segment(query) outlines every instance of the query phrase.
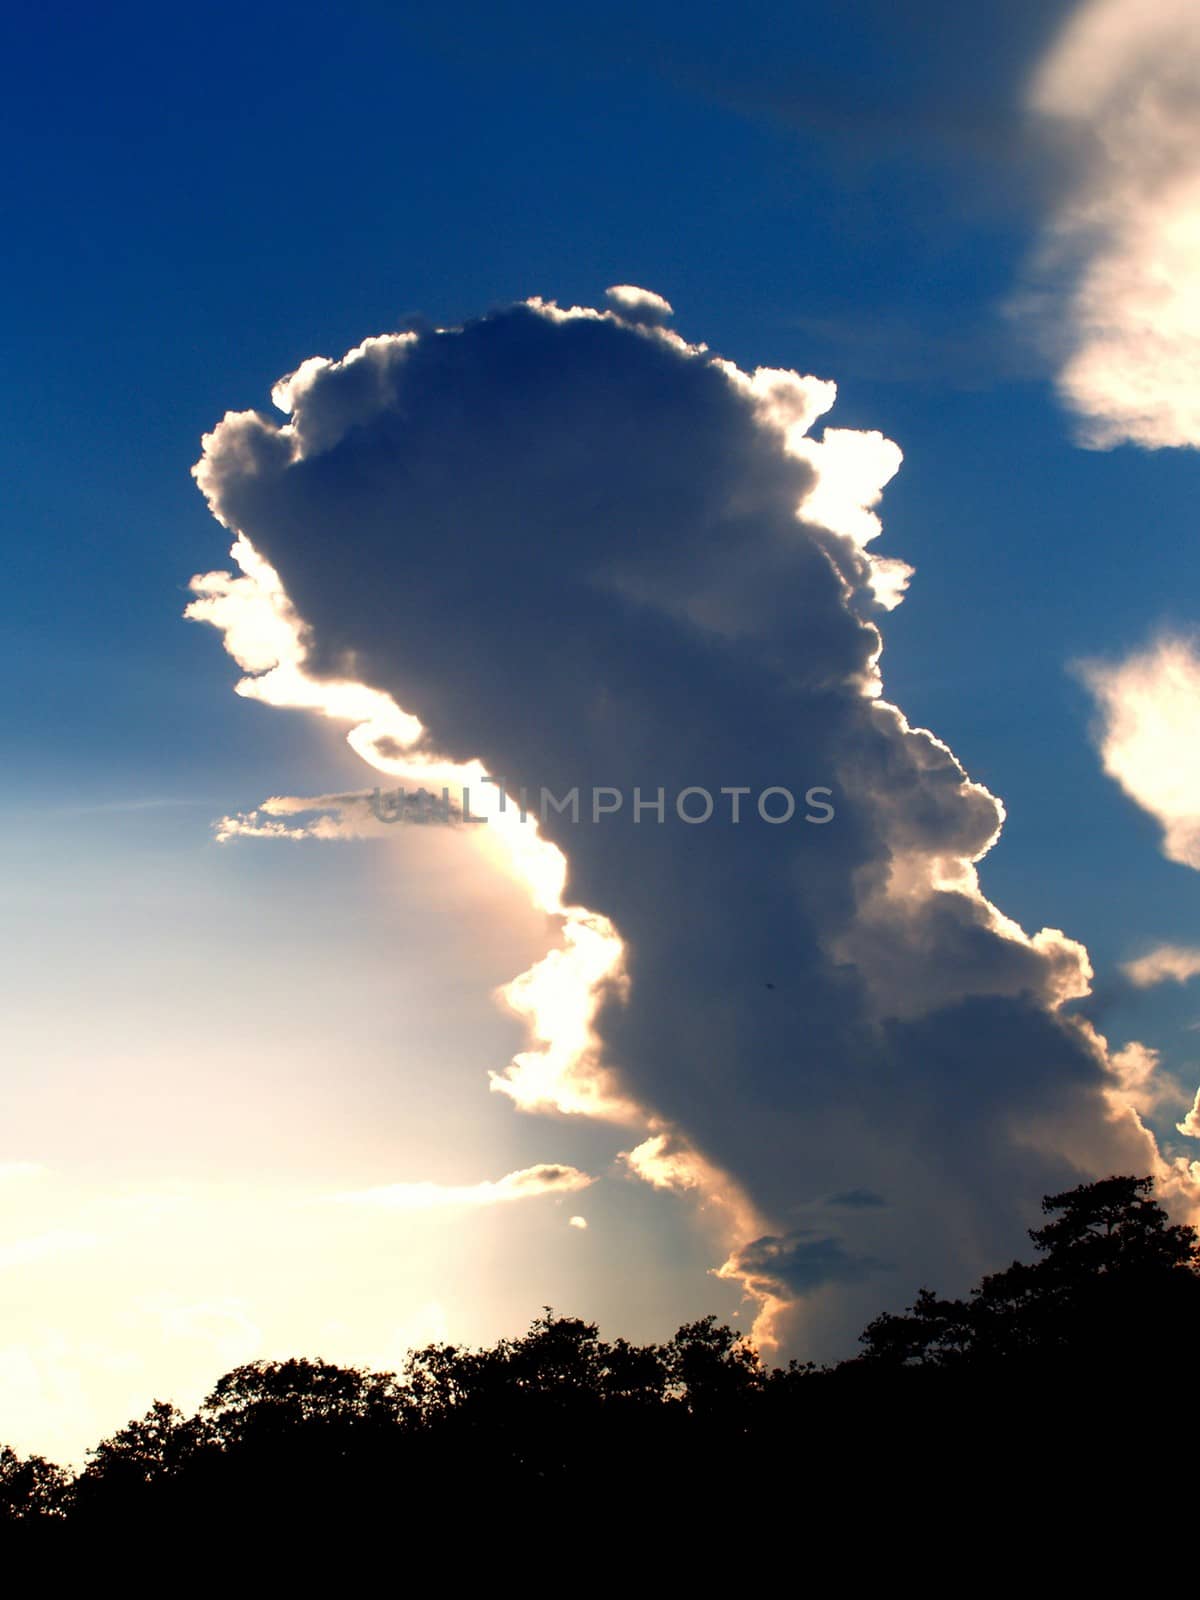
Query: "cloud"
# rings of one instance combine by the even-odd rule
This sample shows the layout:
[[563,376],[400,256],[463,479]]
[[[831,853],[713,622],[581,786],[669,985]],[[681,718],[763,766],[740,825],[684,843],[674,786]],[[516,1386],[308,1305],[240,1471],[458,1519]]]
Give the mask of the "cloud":
[[619,1156],[619,1164],[632,1175],[660,1190],[695,1197],[702,1212],[715,1222],[717,1231],[737,1239],[747,1238],[761,1231],[763,1220],[736,1179],[718,1167],[691,1145],[678,1129],[654,1132],[639,1145]]
[[[308,653],[307,631],[288,598],[276,572],[245,539],[237,539],[231,553],[243,576],[217,571],[192,577],[189,587],[197,597],[185,608],[185,617],[213,625],[222,633],[224,648],[248,674],[235,686],[238,694],[271,705],[312,710],[332,719],[354,722],[356,741],[391,744],[406,749],[419,740],[422,731],[416,719],[399,710],[390,696],[352,680],[325,677],[319,682],[303,669]],[[276,386],[276,394],[286,393],[286,386]]]
[[837,1207],[860,1208],[886,1207],[887,1202],[884,1197],[868,1189],[856,1188],[829,1197],[828,1205]]
[[1200,445],[1200,12],[1190,0],[1089,0],[1074,11],[1033,74],[1028,91],[1029,108],[1065,161],[1070,177],[1046,224],[1028,304],[1057,356],[1059,394],[1079,418],[1083,442],[1102,448],[1128,442],[1150,447]]
[[810,1228],[799,1228],[781,1236],[764,1236],[735,1251],[722,1269],[722,1274],[752,1283],[762,1282],[774,1290],[780,1285],[795,1294],[802,1295],[829,1284],[856,1282],[882,1268],[883,1264],[870,1258],[851,1256],[836,1237],[820,1234]]
[[1099,712],[1097,739],[1105,770],[1135,803],[1157,820],[1163,831],[1163,853],[1171,860],[1200,870],[1200,654],[1194,641],[1166,635],[1145,650],[1114,663],[1084,661],[1075,668],[1096,701]]
[[1189,1137],[1200,1138],[1200,1089],[1198,1089],[1193,1103],[1182,1121],[1176,1124],[1177,1130],[1182,1134]]
[[[491,824],[484,830],[465,830],[478,848],[525,883],[534,905],[561,920],[561,945],[504,989],[503,1001],[528,1024],[532,1047],[516,1056],[504,1072],[492,1074],[492,1087],[526,1110],[546,1109],[637,1123],[641,1112],[617,1087],[613,1075],[600,1061],[592,1023],[603,993],[623,988],[622,946],[607,918],[563,901],[567,867],[562,852],[532,827],[479,760],[454,761],[432,749],[420,720],[400,708],[391,695],[346,676],[319,671],[311,631],[291,604],[277,572],[241,534],[229,551],[242,577],[219,571],[193,576],[189,586],[198,597],[185,608],[184,617],[216,627],[226,650],[248,674],[235,685],[238,695],[272,705],[308,710],[350,724],[346,742],[374,769],[445,799],[448,810],[466,801]],[[216,839],[343,839],[382,836],[393,824],[382,822],[365,794],[313,797],[275,796],[251,812],[219,819]],[[276,404],[289,404],[302,374],[325,373],[333,364],[316,357],[274,387]],[[367,341],[343,363],[351,370],[387,341]],[[203,488],[205,462],[194,469]],[[557,308],[543,307],[545,316],[560,317]],[[353,651],[343,665],[353,670]]]
[[586,1219],[582,1216],[578,1215],[573,1215],[568,1220],[568,1226],[574,1229],[583,1231],[587,1230],[589,1225]]
[[620,314],[631,323],[641,322],[651,324],[660,324],[673,316],[673,308],[665,298],[651,291],[632,285],[617,285],[606,289],[606,296]]
[[1143,956],[1123,964],[1122,971],[1137,988],[1151,987],[1168,980],[1183,984],[1200,973],[1200,948],[1171,945],[1161,945]]
[[557,1164],[541,1164],[515,1171],[495,1181],[483,1181],[469,1185],[443,1185],[431,1182],[393,1184],[337,1196],[340,1201],[397,1211],[419,1211],[487,1207],[545,1195],[575,1193],[591,1185],[596,1180],[572,1166]]
[[1156,1112],[1162,1105],[1186,1103],[1187,1096],[1177,1080],[1162,1067],[1160,1052],[1137,1041],[1132,1041],[1121,1049],[1111,1052],[1110,1067],[1116,1081],[1109,1091],[1109,1099],[1114,1106],[1129,1108],[1141,1115]]
[[[1158,1170],[1185,1207],[1194,1175],[1160,1157],[1101,1035],[1069,1008],[1090,989],[1087,951],[1055,928],[1029,935],[983,896],[976,864],[1000,837],[1004,809],[932,732],[915,727],[883,696],[880,623],[911,574],[896,557],[876,555],[879,498],[901,455],[881,434],[817,427],[837,396],[831,381],[764,367],[748,372],[621,306],[602,311],[529,301],[455,329],[370,338],[340,361],[308,360],[275,391],[285,416],[230,412],[206,439],[196,478],[216,516],[235,533],[240,578],[201,577],[198,591],[250,675],[240,692],[343,716],[352,745],[379,772],[463,781],[493,796],[488,827],[461,830],[464,845],[505,859],[560,928],[556,946],[504,993],[530,1030],[530,1048],[491,1081],[520,1111],[600,1117],[638,1132],[622,1162],[629,1173],[696,1206],[726,1276],[758,1301],[757,1337],[843,1351],[880,1291],[865,1262],[893,1262],[900,1284],[965,1283],[1018,1250],[1040,1195],[1089,1173]],[[598,826],[552,810],[537,826],[516,816],[520,790],[738,788],[750,793],[828,785],[837,807],[829,826],[766,822],[754,806],[701,827],[622,811]],[[868,1172],[890,1204],[848,1206],[813,1238],[787,1226],[797,1207],[855,1188]],[[292,630],[266,647],[250,621],[262,579],[267,632],[286,613]],[[814,1302],[804,1290],[824,1262],[824,1289]]]
[[474,807],[467,793],[468,816],[464,818],[462,789],[452,792],[444,785],[439,792],[422,785],[308,797],[272,796],[252,811],[222,817],[215,826],[216,840],[223,844],[235,838],[350,840],[387,837],[396,826],[464,826],[474,819],[475,806],[487,806],[487,797],[477,797]]

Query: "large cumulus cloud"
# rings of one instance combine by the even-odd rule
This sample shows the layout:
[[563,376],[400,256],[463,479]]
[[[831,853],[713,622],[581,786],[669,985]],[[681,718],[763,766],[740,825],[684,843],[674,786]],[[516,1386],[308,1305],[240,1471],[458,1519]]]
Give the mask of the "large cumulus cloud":
[[[974,865],[999,836],[1003,810],[932,733],[914,727],[881,695],[879,614],[900,599],[909,569],[874,557],[875,503],[900,454],[878,435],[811,431],[835,398],[832,384],[767,369],[749,374],[666,331],[667,304],[623,286],[608,313],[526,303],[451,330],[373,338],[341,361],[307,360],[274,394],[287,419],[233,412],[208,436],[196,476],[215,514],[240,536],[247,570],[265,559],[304,626],[304,669],[313,680],[357,684],[404,710],[411,759],[475,763],[516,792],[611,786],[628,798],[597,825],[549,812],[541,832],[566,858],[564,897],[622,940],[621,974],[601,966],[588,1048],[622,1108],[652,1132],[628,1167],[661,1187],[695,1191],[725,1222],[728,1275],[739,1276],[784,1326],[799,1305],[809,1349],[836,1346],[866,1313],[931,1278],[953,1286],[1017,1248],[1038,1195],[1079,1175],[1162,1165],[1096,1033],[1068,1011],[1091,977],[1084,948],[1053,929],[1031,938],[984,899]],[[836,815],[828,824],[764,822],[750,798],[734,826],[725,805],[702,827],[680,821],[669,799],[687,786],[832,790]],[[888,1204],[833,1208],[814,1233],[809,1210],[822,1196],[868,1189]],[[633,789],[668,795],[664,822],[632,816]],[[585,1109],[550,1083],[518,1105]],[[572,1046],[553,1068],[565,1084],[582,1053]]]

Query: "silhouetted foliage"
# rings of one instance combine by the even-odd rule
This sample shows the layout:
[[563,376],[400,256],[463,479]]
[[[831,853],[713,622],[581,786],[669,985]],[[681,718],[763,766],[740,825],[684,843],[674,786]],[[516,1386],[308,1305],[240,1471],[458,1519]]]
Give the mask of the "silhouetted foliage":
[[1194,1229],[1170,1224],[1146,1179],[1115,1177],[1045,1199],[1046,1226],[1031,1232],[1038,1258],[986,1276],[966,1300],[947,1300],[923,1289],[906,1315],[881,1315],[863,1332],[863,1354],[828,1369],[798,1363],[769,1370],[745,1340],[710,1317],[684,1326],[663,1346],[605,1342],[594,1324],[544,1311],[524,1336],[476,1351],[438,1343],[411,1353],[400,1377],[302,1359],[251,1363],[226,1374],[191,1418],[162,1401],[98,1446],[74,1481],[42,1459],[0,1452],[0,1527],[74,1548],[101,1537],[132,1542],[151,1530],[180,1542],[221,1537],[282,1550],[329,1550],[351,1536],[378,1540],[399,1516],[454,1564],[465,1529],[475,1550],[496,1549],[535,1520],[540,1541],[569,1539],[581,1520],[651,1544],[667,1528],[729,1517],[732,1480],[756,1467],[755,1506],[761,1515],[767,1478],[785,1501],[802,1493],[809,1508],[838,1499],[851,1482],[885,1484],[891,1512],[935,1489],[942,1510],[975,1497],[979,1472],[1010,1456],[1030,1464],[1075,1450],[1066,1483],[1084,1492],[1089,1426],[1100,1440],[1148,1385],[1189,1383],[1200,1327],[1200,1255]]
[[1076,1375],[1115,1361],[1126,1366],[1143,1351],[1161,1364],[1179,1354],[1195,1335],[1200,1307],[1200,1256],[1194,1228],[1170,1224],[1164,1210],[1151,1198],[1152,1178],[1114,1177],[1044,1199],[1043,1210],[1054,1219],[1029,1234],[1041,1258],[1032,1263],[1013,1262],[1008,1268],[985,1277],[966,1300],[944,1300],[923,1289],[906,1315],[884,1314],[873,1321],[861,1336],[867,1360],[898,1365],[970,1366],[975,1369],[1014,1364],[1058,1372],[1065,1362]]
[[9,1447],[0,1448],[0,1526],[60,1516],[65,1507],[70,1481],[61,1468],[36,1455],[22,1459]]

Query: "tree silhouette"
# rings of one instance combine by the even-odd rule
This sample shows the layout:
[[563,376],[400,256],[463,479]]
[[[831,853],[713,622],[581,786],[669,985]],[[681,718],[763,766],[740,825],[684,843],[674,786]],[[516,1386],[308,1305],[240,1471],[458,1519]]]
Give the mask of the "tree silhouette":
[[[918,1517],[934,1498],[942,1516],[969,1514],[982,1464],[1019,1460],[1026,1475],[1053,1460],[1058,1509],[1105,1495],[1112,1440],[1125,1425],[1145,1431],[1147,1377],[1167,1386],[1189,1383],[1200,1336],[1200,1254],[1194,1229],[1170,1223],[1146,1178],[1115,1177],[1045,1198],[1046,1224],[1030,1233],[1037,1259],[987,1275],[966,1299],[944,1299],[923,1289],[906,1314],[878,1316],[863,1332],[863,1354],[827,1369],[796,1363],[769,1371],[748,1342],[710,1316],[684,1326],[665,1345],[604,1341],[595,1324],[545,1311],[522,1336],[479,1350],[437,1343],[411,1353],[400,1377],[305,1359],[249,1363],[225,1375],[191,1418],[163,1401],[98,1445],[74,1480],[43,1459],[0,1451],[0,1530],[68,1550],[105,1536],[133,1549],[151,1528],[180,1548],[200,1548],[216,1534],[257,1550],[332,1549],[377,1543],[399,1515],[462,1578],[465,1530],[476,1552],[510,1549],[514,1531],[536,1526],[538,1549],[569,1551],[582,1515],[647,1560],[668,1527],[704,1536],[749,1502],[730,1486],[753,1470],[755,1511],[764,1517],[769,1487],[777,1516],[839,1502],[848,1485],[885,1484],[889,1516]],[[996,1507],[1004,1484],[991,1483],[988,1505]]]
[[37,1455],[21,1458],[9,1447],[0,1445],[0,1526],[32,1522],[61,1515],[69,1489],[69,1479],[62,1469]]
[[1130,1364],[1138,1355],[1152,1352],[1157,1365],[1174,1360],[1200,1335],[1200,1249],[1194,1228],[1171,1223],[1162,1207],[1151,1198],[1153,1179],[1115,1176],[1044,1198],[1042,1208],[1053,1220],[1029,1234],[1041,1258],[1032,1263],[1013,1262],[1008,1268],[984,1277],[966,1301],[942,1299],[923,1289],[906,1315],[885,1314],[873,1320],[861,1337],[865,1360],[897,1366],[995,1367],[997,1363],[1033,1365],[1057,1374],[1067,1362],[1078,1377],[1092,1377],[1097,1364]]

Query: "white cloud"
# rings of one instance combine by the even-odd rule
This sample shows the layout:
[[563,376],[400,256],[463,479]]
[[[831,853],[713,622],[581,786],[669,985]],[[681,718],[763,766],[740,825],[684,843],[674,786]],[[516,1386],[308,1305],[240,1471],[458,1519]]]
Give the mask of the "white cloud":
[[487,1207],[545,1195],[575,1193],[591,1185],[596,1180],[572,1166],[545,1163],[510,1173],[498,1180],[465,1185],[443,1185],[431,1182],[403,1183],[383,1186],[338,1196],[340,1201],[399,1211],[421,1211]]
[[1076,670],[1095,698],[1100,714],[1098,741],[1104,769],[1137,804],[1157,820],[1163,831],[1163,853],[1171,860],[1200,870],[1200,654],[1192,641],[1169,636],[1117,663],[1082,662]]
[[632,285],[613,285],[604,292],[619,313],[633,321],[661,322],[673,316],[673,307],[664,297],[654,292]]
[[1115,1107],[1132,1109],[1140,1115],[1151,1114],[1164,1105],[1186,1104],[1187,1097],[1177,1080],[1163,1068],[1160,1052],[1134,1040],[1122,1048],[1111,1053],[1110,1064],[1115,1081],[1109,1092],[1110,1101]]
[[1200,10],[1192,0],[1088,0],[1074,11],[1032,78],[1027,102],[1047,133],[1065,150],[1070,177],[1045,229],[1031,305],[1059,358],[1059,393],[1079,417],[1083,441],[1102,448],[1128,441],[1148,447],[1200,445]]
[[[397,827],[462,825],[462,792],[418,785],[307,797],[274,795],[249,812],[222,817],[216,825],[216,840],[222,844],[236,838],[351,840],[389,837]],[[487,807],[488,795],[467,796],[473,818],[477,807]]]
[[1123,964],[1122,970],[1134,985],[1140,988],[1151,987],[1170,979],[1182,985],[1200,973],[1200,948],[1174,945],[1162,945],[1142,956]]

